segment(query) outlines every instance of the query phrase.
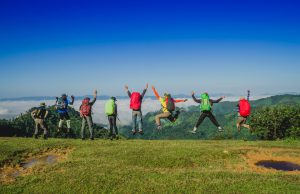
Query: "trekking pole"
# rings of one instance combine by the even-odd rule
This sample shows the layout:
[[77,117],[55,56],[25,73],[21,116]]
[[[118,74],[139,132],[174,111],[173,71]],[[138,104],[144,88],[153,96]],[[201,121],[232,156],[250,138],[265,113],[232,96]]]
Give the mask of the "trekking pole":
[[247,93],[247,99],[249,102],[250,96],[250,90],[248,90]]

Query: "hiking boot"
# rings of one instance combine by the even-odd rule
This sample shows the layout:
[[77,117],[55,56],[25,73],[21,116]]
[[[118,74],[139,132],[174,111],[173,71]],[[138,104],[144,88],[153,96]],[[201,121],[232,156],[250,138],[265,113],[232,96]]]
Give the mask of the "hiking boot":
[[136,134],[136,130],[132,130],[132,134],[135,135]]
[[34,137],[36,139],[38,139],[38,135],[35,134]]
[[119,140],[119,136],[117,134],[115,137],[116,140]]
[[157,130],[162,130],[162,126],[160,124],[158,127],[157,125]]
[[48,138],[46,134],[43,136],[44,141],[45,140],[49,139]]
[[84,138],[80,138],[84,141],[86,139]]
[[222,127],[218,127],[218,131],[220,132],[224,132],[224,129]]
[[91,141],[95,140],[94,139],[94,137],[90,138]]

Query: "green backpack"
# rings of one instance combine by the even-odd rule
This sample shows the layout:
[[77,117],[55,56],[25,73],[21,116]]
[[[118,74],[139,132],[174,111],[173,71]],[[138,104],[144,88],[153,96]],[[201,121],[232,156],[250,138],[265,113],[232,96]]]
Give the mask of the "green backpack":
[[201,103],[200,107],[201,111],[211,111],[212,107],[211,106],[209,95],[205,93],[204,92],[201,96]]
[[112,115],[114,114],[115,110],[115,104],[114,100],[111,99],[107,101],[105,105],[105,113],[107,116]]

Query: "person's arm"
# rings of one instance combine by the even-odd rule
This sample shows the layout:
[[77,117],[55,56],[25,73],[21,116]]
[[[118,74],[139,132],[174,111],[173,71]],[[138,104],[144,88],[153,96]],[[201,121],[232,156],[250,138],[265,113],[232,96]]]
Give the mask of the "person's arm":
[[148,84],[147,84],[145,89],[144,89],[142,94],[141,97],[143,99],[146,93],[148,88]]
[[174,99],[174,103],[186,102],[188,100],[186,99]]
[[71,99],[70,105],[73,105],[74,104],[74,100],[75,98],[72,94]]
[[92,101],[90,103],[91,106],[93,106],[97,99],[97,92],[98,94],[97,90],[95,90],[93,96],[94,97]]
[[49,111],[46,110],[44,117],[45,120],[48,116],[49,112]]
[[160,99],[160,97],[154,86],[152,86],[152,89],[155,95],[158,100]]
[[31,116],[34,120],[35,118],[35,117],[37,110],[33,110],[31,113]]
[[192,92],[192,96],[193,100],[197,103],[201,103],[201,99],[196,99],[195,94],[195,92]]
[[214,100],[210,99],[211,103],[218,103],[226,97],[224,96],[222,97],[218,98],[220,99]]
[[128,85],[125,85],[125,90],[127,93],[129,97],[130,99],[131,97],[131,91],[130,93]]

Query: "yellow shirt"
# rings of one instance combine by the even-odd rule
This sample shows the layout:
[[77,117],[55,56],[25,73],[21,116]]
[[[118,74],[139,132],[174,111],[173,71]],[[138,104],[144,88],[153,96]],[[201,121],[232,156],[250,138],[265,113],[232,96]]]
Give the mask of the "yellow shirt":
[[159,100],[162,106],[162,111],[165,112],[169,112],[167,109],[166,99],[161,97],[160,96]]

